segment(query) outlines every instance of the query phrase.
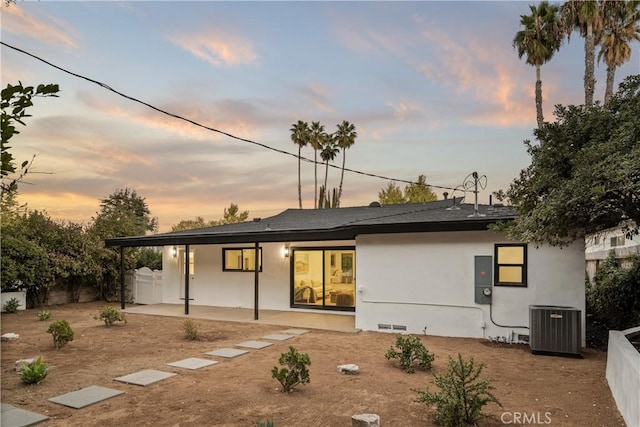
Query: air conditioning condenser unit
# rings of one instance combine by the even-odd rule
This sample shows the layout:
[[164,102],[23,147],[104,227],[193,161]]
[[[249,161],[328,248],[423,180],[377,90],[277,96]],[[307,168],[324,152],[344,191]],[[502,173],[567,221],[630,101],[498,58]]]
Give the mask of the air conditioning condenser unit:
[[530,348],[533,354],[550,354],[582,357],[581,352],[582,333],[581,310],[571,307],[540,305],[532,305],[529,307],[530,321]]

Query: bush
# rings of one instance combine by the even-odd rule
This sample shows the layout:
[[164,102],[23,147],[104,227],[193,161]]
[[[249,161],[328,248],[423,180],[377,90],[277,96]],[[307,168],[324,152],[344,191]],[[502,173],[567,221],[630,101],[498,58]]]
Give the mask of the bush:
[[41,361],[41,357],[38,357],[30,367],[26,362],[22,362],[21,377],[22,382],[26,384],[37,384],[44,380],[48,373],[49,369],[47,364]]
[[466,362],[462,357],[459,353],[456,361],[449,356],[448,372],[444,375],[435,375],[435,384],[440,390],[434,393],[428,391],[414,390],[420,396],[415,400],[429,406],[436,405],[436,409],[433,418],[436,424],[448,426],[466,426],[470,424],[475,424],[478,420],[486,415],[481,412],[483,407],[491,402],[502,406],[498,400],[491,392],[494,388],[489,381],[477,381],[485,365],[481,364],[476,368],[472,357]]
[[640,256],[636,256],[632,261],[630,268],[623,268],[618,260],[611,255],[603,262],[594,277],[595,284],[587,288],[586,297],[587,313],[587,336],[588,344],[600,348],[606,348],[608,337],[608,330],[621,330],[640,325]]
[[2,309],[8,313],[14,313],[19,309],[17,308],[21,305],[19,299],[15,298],[11,298],[5,302],[5,303]]
[[262,421],[260,421],[257,425],[257,427],[275,427],[275,423],[271,420],[267,420],[266,422]]
[[420,340],[416,337],[410,336],[404,337],[400,335],[397,337],[395,347],[397,348],[392,347],[388,350],[385,356],[387,360],[394,359],[399,359],[399,365],[402,371],[409,373],[414,373],[415,371],[413,365],[414,361],[417,361],[419,367],[425,370],[431,369],[435,356],[426,349]]
[[50,319],[51,315],[51,314],[49,311],[43,310],[39,312],[37,316],[38,316],[39,320],[42,321]]
[[290,346],[288,353],[282,353],[279,359],[280,366],[281,365],[287,366],[280,369],[277,367],[273,367],[271,371],[272,377],[279,381],[283,388],[283,392],[291,392],[296,385],[301,384],[305,384],[310,382],[310,377],[308,367],[311,364],[309,355],[305,353],[299,353],[294,347]]
[[121,321],[127,323],[125,315],[118,308],[111,306],[104,306],[101,310],[98,318],[104,321],[106,327],[110,327],[117,321]]
[[185,320],[183,325],[184,333],[185,338],[189,340],[196,340],[199,336],[198,326],[192,321],[190,320]]
[[67,321],[63,319],[50,323],[47,332],[52,334],[54,343],[54,348],[57,349],[61,348],[69,342],[73,340],[74,335],[73,331]]

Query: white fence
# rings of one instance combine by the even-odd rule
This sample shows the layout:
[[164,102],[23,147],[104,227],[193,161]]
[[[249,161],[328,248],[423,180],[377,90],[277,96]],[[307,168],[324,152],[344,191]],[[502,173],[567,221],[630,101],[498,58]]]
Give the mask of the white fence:
[[133,302],[137,304],[157,304],[162,302],[162,270],[152,270],[146,267],[144,267],[134,271],[133,280]]
[[625,421],[628,426],[640,426],[640,354],[629,341],[626,336],[631,334],[640,332],[640,327],[621,331],[609,331],[608,352],[607,357],[606,378],[617,406]]

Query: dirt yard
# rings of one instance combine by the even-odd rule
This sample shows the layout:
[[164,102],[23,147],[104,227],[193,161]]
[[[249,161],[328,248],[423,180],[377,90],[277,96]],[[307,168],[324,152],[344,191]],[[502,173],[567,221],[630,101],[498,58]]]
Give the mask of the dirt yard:
[[[128,323],[107,328],[96,318],[102,303],[85,303],[50,307],[52,319],[39,322],[36,310],[21,311],[16,314],[2,314],[2,333],[14,332],[20,335],[19,340],[2,343],[1,401],[5,403],[51,417],[43,426],[254,426],[260,421],[273,420],[276,426],[350,426],[352,414],[377,413],[383,426],[432,426],[428,407],[414,401],[416,394],[412,389],[432,388],[433,373],[418,371],[414,374],[405,374],[383,356],[395,341],[394,334],[370,332],[345,333],[316,330],[261,350],[197,370],[174,368],[166,364],[190,357],[214,358],[203,353],[281,331],[286,327],[194,319],[202,338],[196,341],[184,340],[183,318],[128,314]],[[485,407],[490,416],[479,425],[519,424],[525,413],[534,423],[562,426],[624,426],[605,380],[606,353],[586,350],[584,359],[531,355],[526,346],[492,346],[482,340],[421,336],[423,344],[436,355],[434,373],[444,373],[448,357],[460,353],[485,364],[484,378],[492,379],[503,408],[493,405]],[[311,382],[288,395],[279,392],[279,384],[269,372],[290,344],[311,357]],[[50,402],[49,398],[92,385],[114,388],[127,393],[78,410]],[[21,383],[14,366],[16,359],[40,356],[52,367],[48,376],[40,385],[28,386]],[[178,373],[175,377],[144,387],[119,383],[113,379],[143,369],[154,369]],[[75,332],[75,339],[61,349],[54,351],[52,337],[46,332],[49,322],[66,318]],[[360,366],[361,374],[347,376],[336,372],[336,365],[352,362]]]

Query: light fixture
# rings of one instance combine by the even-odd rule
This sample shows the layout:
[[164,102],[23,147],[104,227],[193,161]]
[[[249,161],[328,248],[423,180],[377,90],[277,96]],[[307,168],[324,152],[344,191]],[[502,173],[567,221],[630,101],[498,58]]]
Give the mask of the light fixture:
[[288,246],[284,246],[283,249],[283,255],[286,259],[287,258],[290,256],[289,248]]
[[173,258],[176,258],[177,256],[177,250],[176,246],[173,246],[172,249],[171,253]]

